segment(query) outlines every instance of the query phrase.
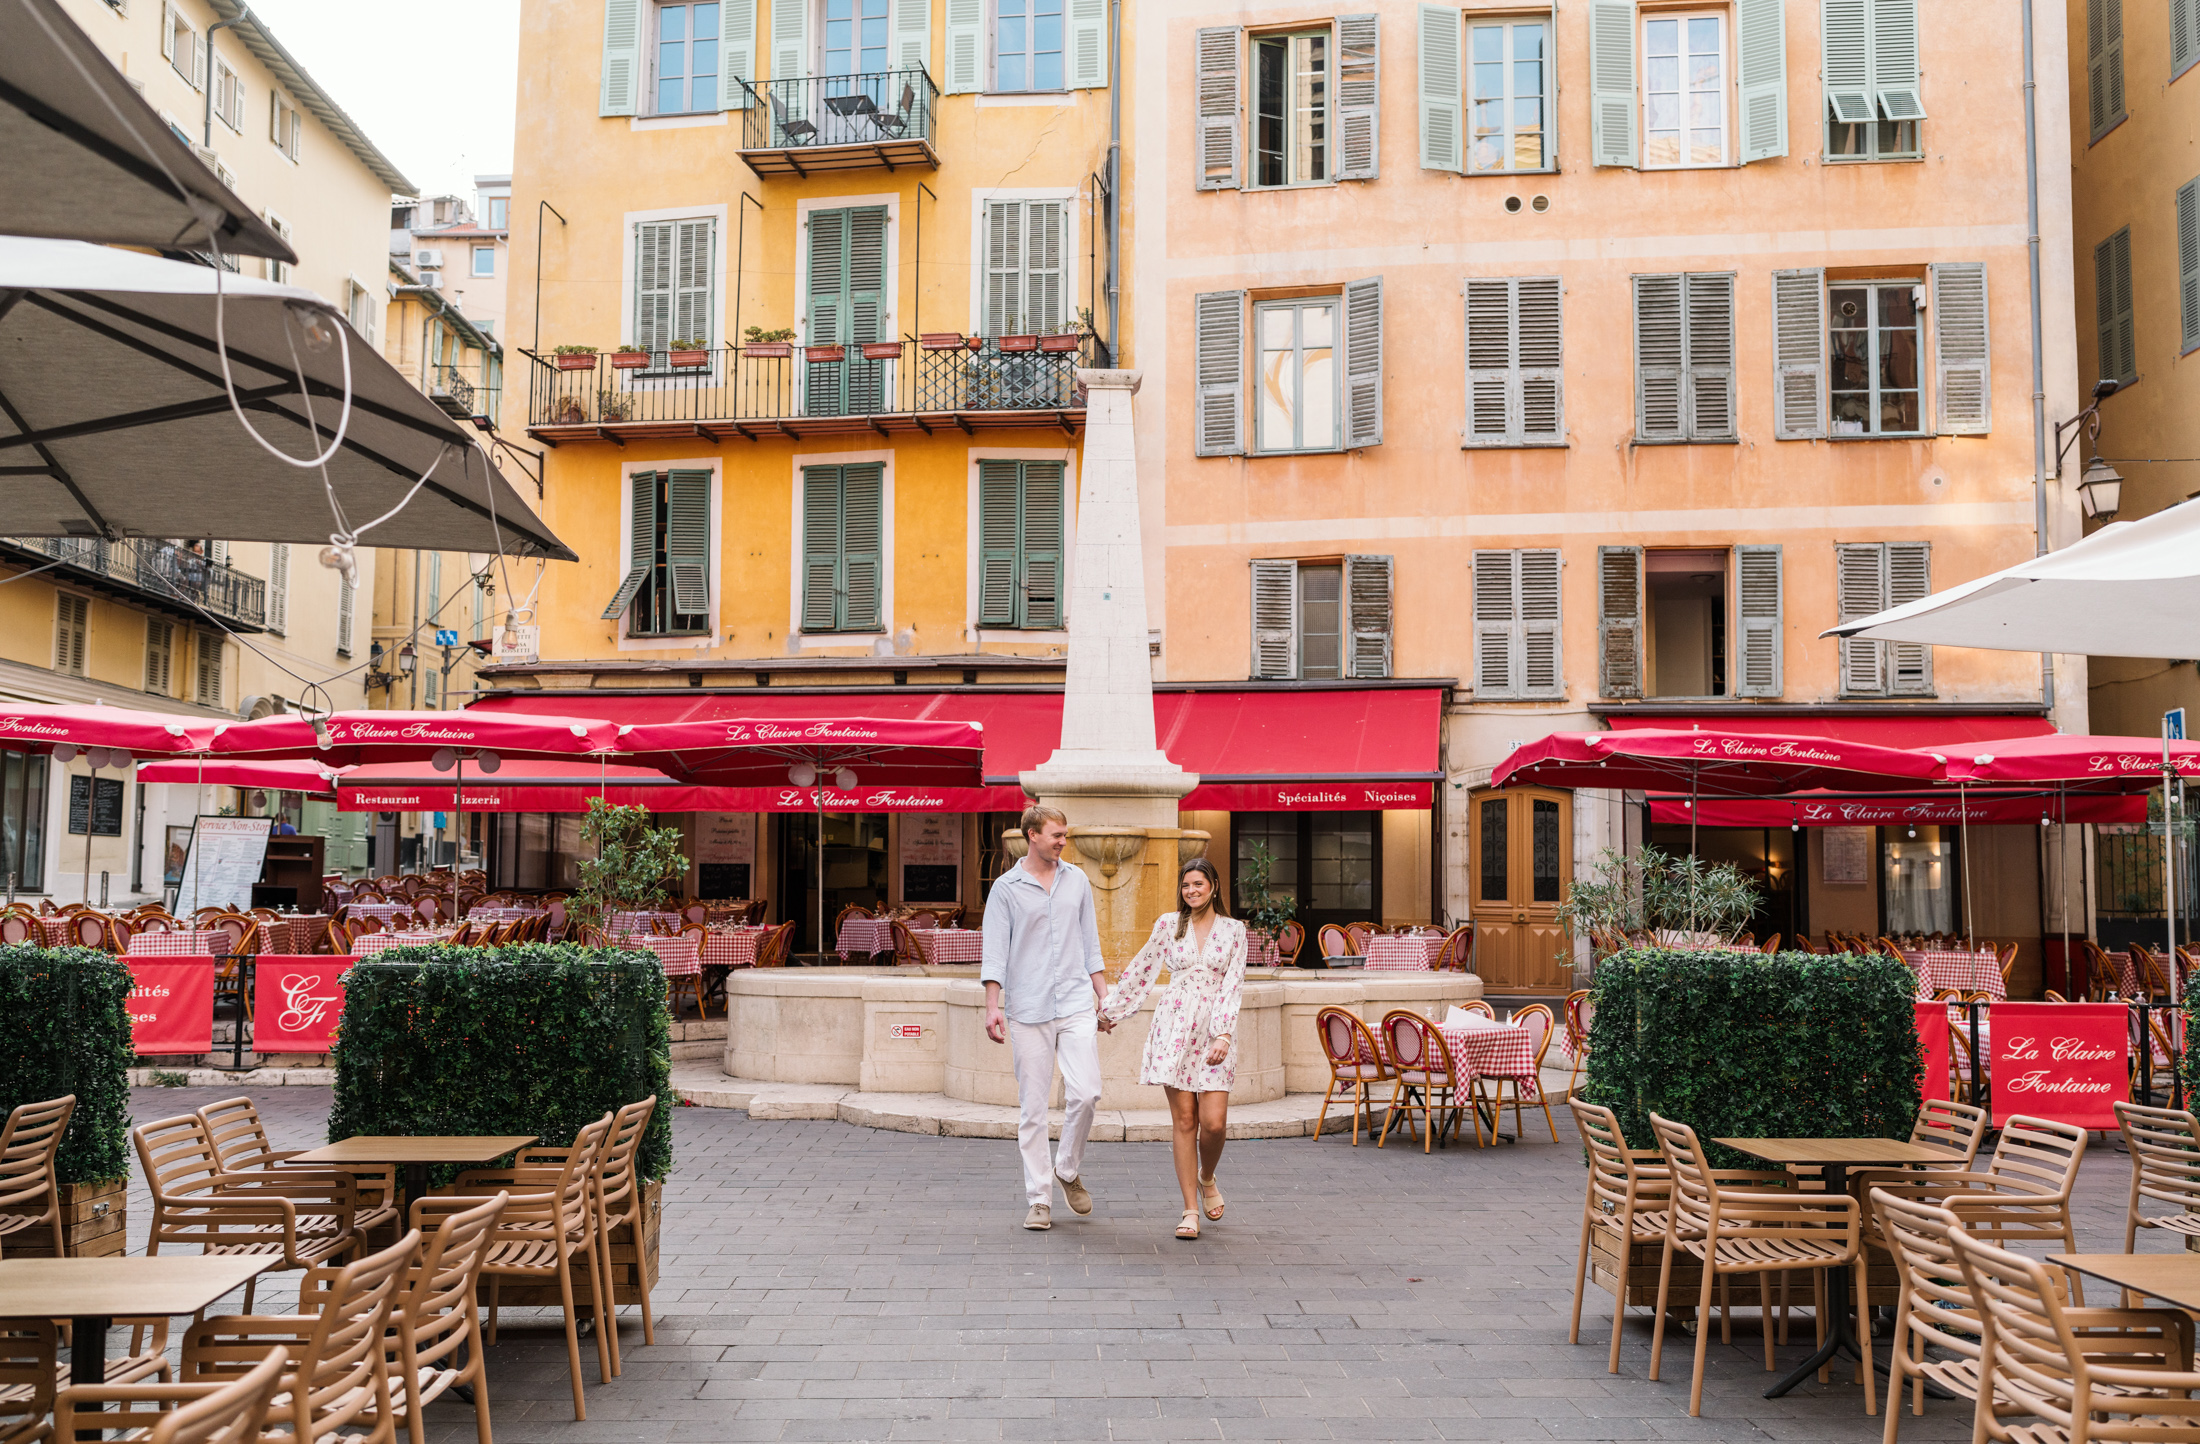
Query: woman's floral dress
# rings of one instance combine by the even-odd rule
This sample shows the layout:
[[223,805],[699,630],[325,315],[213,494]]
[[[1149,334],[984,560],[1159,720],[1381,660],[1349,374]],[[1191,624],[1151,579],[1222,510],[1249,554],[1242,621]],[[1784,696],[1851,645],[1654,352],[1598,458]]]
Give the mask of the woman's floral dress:
[[[1109,992],[1101,1007],[1101,1017],[1112,1024],[1135,1014],[1163,966],[1173,975],[1156,1005],[1141,1067],[1140,1082],[1198,1092],[1228,1091],[1234,1082],[1235,1040],[1247,954],[1247,932],[1242,922],[1226,917],[1215,917],[1204,948],[1198,946],[1191,930],[1178,940],[1175,912],[1158,919],[1147,942]],[[1221,1064],[1209,1065],[1206,1060],[1214,1038],[1232,1034],[1231,1049]]]

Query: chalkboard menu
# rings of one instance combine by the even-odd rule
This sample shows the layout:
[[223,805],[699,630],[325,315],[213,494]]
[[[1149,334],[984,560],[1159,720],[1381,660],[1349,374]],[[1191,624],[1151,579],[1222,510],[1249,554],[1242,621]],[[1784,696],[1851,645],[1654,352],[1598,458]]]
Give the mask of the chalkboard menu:
[[98,778],[87,776],[70,776],[70,789],[68,829],[70,834],[85,835],[89,820],[91,835],[121,837],[125,787],[124,781],[116,778]]
[[746,899],[750,897],[750,863],[721,863],[703,862],[698,864],[698,895],[705,899]]
[[959,868],[953,864],[905,864],[903,868],[902,901],[909,903],[955,903],[958,899]]

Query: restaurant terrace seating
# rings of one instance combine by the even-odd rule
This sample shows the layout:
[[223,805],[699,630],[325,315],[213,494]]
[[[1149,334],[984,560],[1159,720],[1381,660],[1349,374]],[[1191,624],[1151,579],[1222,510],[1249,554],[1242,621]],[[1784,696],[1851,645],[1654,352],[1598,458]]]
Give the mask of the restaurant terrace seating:
[[1569,1058],[1568,1098],[1572,1097],[1586,1071],[1590,1047],[1590,1037],[1594,1015],[1594,1002],[1589,989],[1577,989],[1567,995],[1563,1003],[1563,1043]]
[[[2139,1229],[2158,1229],[2189,1238],[2200,1237],[2200,1122],[2191,1111],[2147,1106],[2118,1100],[2114,1108],[2131,1162],[2131,1184],[2127,1207],[2124,1253],[2134,1253]],[[2180,1211],[2151,1215],[2142,1212],[2142,1199],[2176,1205]]]
[[[240,1096],[204,1106],[196,1111],[218,1164],[232,1184],[278,1193],[290,1183],[328,1174],[331,1170],[281,1167],[303,1150],[275,1151],[251,1097]],[[348,1165],[341,1171],[353,1180],[357,1193],[351,1226],[365,1239],[374,1231],[399,1222],[394,1165]],[[335,1226],[334,1214],[322,1213],[299,1221],[302,1232],[327,1233]]]
[[0,1211],[0,1238],[12,1237],[42,1223],[49,1227],[54,1258],[67,1256],[55,1159],[78,1100],[72,1093],[56,1099],[17,1105],[0,1129]]
[[1592,1243],[1599,1233],[1610,1236],[1619,1264],[1612,1272],[1614,1296],[1613,1323],[1607,1372],[1617,1374],[1634,1246],[1662,1241],[1666,1234],[1671,1176],[1658,1149],[1630,1149],[1615,1115],[1606,1107],[1568,1100],[1589,1160],[1569,1343],[1579,1344],[1584,1291],[1591,1272]]
[[[635,1260],[643,1258],[642,1192],[635,1161],[658,1103],[656,1095],[620,1107],[598,1162],[596,1184],[599,1246],[605,1280],[615,1278],[612,1254],[620,1231],[625,1229]],[[635,1269],[646,1346],[655,1344],[647,1268]],[[608,1336],[615,1375],[622,1371],[615,1317]],[[536,1149],[523,1150],[523,1157],[535,1155]],[[616,1315],[617,1303],[613,1287],[613,1311]]]
[[1319,1142],[1329,1103],[1347,1096],[1353,1099],[1352,1144],[1357,1147],[1362,1114],[1372,1135],[1376,1130],[1373,1109],[1373,1089],[1377,1084],[1393,1080],[1372,1033],[1358,1016],[1341,1007],[1327,1006],[1319,1010],[1316,1020],[1317,1030],[1332,1076],[1312,1136]]
[[1361,951],[1346,929],[1336,924],[1324,924],[1317,931],[1317,941],[1322,957],[1331,958],[1357,955]]
[[501,1193],[474,1208],[447,1216],[438,1228],[423,1237],[420,1254],[406,1272],[392,1309],[398,1369],[388,1384],[390,1410],[405,1420],[410,1444],[425,1444],[424,1407],[457,1386],[470,1386],[478,1444],[493,1444],[484,1349],[480,1342],[476,1287],[508,1197]]
[[[12,1444],[31,1444],[54,1437],[49,1417],[55,1405],[58,1376],[63,1366],[57,1367],[58,1328],[48,1320],[9,1320],[0,1330],[0,1437]],[[72,1437],[64,1444],[76,1444]]]
[[1531,1004],[1514,1010],[1508,1021],[1514,1026],[1525,1028],[1531,1034],[1534,1059],[1534,1080],[1504,1076],[1474,1079],[1478,1100],[1485,1081],[1494,1089],[1491,1099],[1493,1125],[1509,1094],[1515,1116],[1515,1136],[1524,1139],[1526,1135],[1521,1120],[1524,1086],[1527,1090],[1527,1101],[1538,1103],[1543,1108],[1553,1144],[1558,1142],[1554,1119],[1550,1111],[1549,1102],[1540,1085],[1540,1072],[1554,1034],[1554,1019],[1548,1004]]
[[[287,1353],[279,1346],[270,1348],[260,1362],[228,1383],[212,1385],[154,1385],[139,1387],[113,1384],[63,1387],[54,1402],[54,1436],[65,1441],[79,1438],[78,1424],[120,1432],[120,1437],[145,1444],[255,1444],[260,1439],[267,1411],[282,1385],[287,1363]],[[98,1416],[79,1417],[78,1409],[99,1410]]]
[[[1421,1116],[1420,1136],[1427,1154],[1440,1133],[1456,1137],[1463,1113],[1473,1111],[1467,1097],[1473,1080],[1462,1075],[1441,1032],[1424,1017],[1409,1010],[1396,1009],[1382,1018],[1380,1028],[1394,1088],[1377,1146],[1383,1147],[1395,1122],[1403,1117],[1411,1124],[1416,1108]],[[1478,1145],[1482,1143],[1479,1112],[1475,1112]]]

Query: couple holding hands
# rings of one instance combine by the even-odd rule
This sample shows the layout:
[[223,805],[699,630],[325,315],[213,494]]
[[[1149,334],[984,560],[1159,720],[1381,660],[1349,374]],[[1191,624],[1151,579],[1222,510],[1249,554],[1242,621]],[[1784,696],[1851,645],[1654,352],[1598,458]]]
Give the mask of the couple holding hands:
[[[1023,1227],[1048,1230],[1057,1182],[1074,1214],[1090,1215],[1093,1196],[1081,1178],[1081,1161],[1102,1089],[1096,1036],[1135,1014],[1164,966],[1172,977],[1155,1007],[1138,1081],[1164,1088],[1172,1117],[1174,1163],[1185,1207],[1175,1237],[1197,1239],[1203,1217],[1220,1221],[1227,1204],[1214,1176],[1223,1148],[1236,1054],[1234,1043],[1247,953],[1246,928],[1227,915],[1215,868],[1202,857],[1183,864],[1178,877],[1179,909],[1158,919],[1146,943],[1111,989],[1106,986],[1090,882],[1078,867],[1060,861],[1069,834],[1065,815],[1051,807],[1031,806],[1021,816],[1027,855],[995,881],[985,909],[982,969],[989,1038],[1011,1044],[1020,1110],[1018,1135],[1029,1207]],[[1058,1151],[1049,1159],[1048,1103],[1057,1066],[1063,1079],[1065,1114]]]

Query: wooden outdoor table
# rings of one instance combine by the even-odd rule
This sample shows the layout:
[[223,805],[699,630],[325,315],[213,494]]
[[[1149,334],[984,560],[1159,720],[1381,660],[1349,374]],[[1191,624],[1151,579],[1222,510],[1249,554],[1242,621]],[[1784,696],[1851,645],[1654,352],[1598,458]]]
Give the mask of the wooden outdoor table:
[[2090,1253],[2047,1255],[2047,1262],[2109,1282],[2131,1292],[2159,1299],[2185,1309],[2200,1312],[2200,1255],[2178,1252],[2158,1254]]
[[427,1168],[437,1164],[483,1164],[539,1141],[539,1135],[513,1136],[425,1136],[356,1136],[293,1156],[290,1162],[341,1167],[345,1165],[395,1164],[403,1168],[406,1205],[428,1193]]
[[[1847,1192],[1847,1171],[1851,1166],[1894,1167],[1922,1163],[1948,1164],[1952,1155],[1945,1149],[1886,1138],[1757,1138],[1721,1137],[1712,1141],[1769,1162],[1785,1166],[1814,1166],[1822,1168],[1826,1195]],[[1814,1375],[1844,1349],[1861,1364],[1884,1368],[1855,1340],[1848,1303],[1849,1267],[1829,1268],[1827,1308],[1831,1315],[1826,1341],[1806,1362],[1764,1392],[1767,1399],[1779,1397]]]
[[[0,1259],[0,1319],[72,1319],[71,1385],[99,1385],[105,1383],[107,1334],[115,1317],[190,1316],[280,1261],[278,1255],[120,1256]],[[100,1430],[79,1431],[84,1438],[98,1439]]]

